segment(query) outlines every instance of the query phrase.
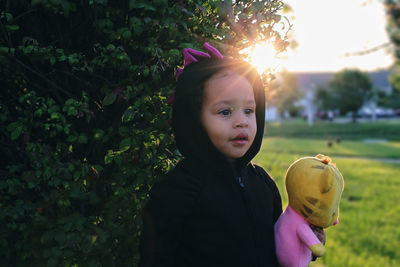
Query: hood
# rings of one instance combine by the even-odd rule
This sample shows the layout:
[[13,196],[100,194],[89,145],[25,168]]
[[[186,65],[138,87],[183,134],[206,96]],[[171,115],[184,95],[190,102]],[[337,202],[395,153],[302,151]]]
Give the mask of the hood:
[[221,59],[202,59],[185,67],[178,80],[173,107],[172,120],[172,125],[176,143],[181,154],[186,158],[191,158],[209,162],[216,164],[220,164],[228,160],[221,154],[212,143],[207,134],[200,120],[200,115],[203,96],[203,88],[205,83],[211,76],[220,71],[227,69],[234,71],[242,75],[250,82],[253,87],[256,105],[256,114],[257,132],[252,145],[243,157],[235,161],[235,167],[239,168],[248,164],[258,152],[261,146],[264,131],[265,115],[265,94],[261,79],[256,70],[251,65],[246,62],[227,58]]

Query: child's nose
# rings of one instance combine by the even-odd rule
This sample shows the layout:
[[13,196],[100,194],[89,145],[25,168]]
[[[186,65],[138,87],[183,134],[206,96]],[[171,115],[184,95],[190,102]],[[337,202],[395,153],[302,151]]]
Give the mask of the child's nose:
[[237,114],[237,117],[236,115],[234,126],[237,127],[246,127],[248,126],[247,117],[246,118],[245,114]]

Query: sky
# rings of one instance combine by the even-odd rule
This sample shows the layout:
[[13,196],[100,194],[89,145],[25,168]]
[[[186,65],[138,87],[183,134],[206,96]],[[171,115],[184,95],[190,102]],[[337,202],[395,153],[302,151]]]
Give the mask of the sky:
[[293,25],[290,35],[297,41],[298,45],[295,51],[288,51],[279,61],[280,67],[292,71],[310,71],[314,72],[337,71],[346,68],[356,68],[366,71],[387,68],[392,64],[393,59],[388,48],[379,50],[375,52],[360,56],[346,56],[346,55],[370,49],[389,42],[388,36],[386,32],[386,19],[383,4],[378,0],[284,0],[294,11],[286,15]]

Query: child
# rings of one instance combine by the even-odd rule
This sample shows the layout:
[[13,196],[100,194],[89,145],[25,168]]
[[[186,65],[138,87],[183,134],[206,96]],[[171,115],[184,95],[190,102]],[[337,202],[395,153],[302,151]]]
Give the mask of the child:
[[255,69],[245,62],[222,57],[217,50],[206,43],[208,54],[194,50],[185,50],[186,65],[178,80],[173,108],[173,129],[177,145],[184,159],[159,182],[155,184],[150,192],[150,199],[143,211],[144,229],[140,247],[141,257],[140,266],[199,266],[203,267],[216,266],[278,266],[274,242],[274,224],[282,212],[281,198],[275,183],[261,167],[249,163],[259,151],[263,136],[265,115],[265,97],[261,80]]

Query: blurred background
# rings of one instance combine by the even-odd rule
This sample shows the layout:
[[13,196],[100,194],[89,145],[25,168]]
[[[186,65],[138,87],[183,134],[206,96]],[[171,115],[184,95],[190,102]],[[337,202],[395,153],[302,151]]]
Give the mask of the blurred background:
[[270,82],[267,92],[267,105],[265,137],[261,153],[257,156],[256,161],[270,171],[277,182],[286,205],[287,199],[284,182],[285,171],[292,162],[300,157],[321,154],[329,155],[343,174],[345,182],[341,205],[339,224],[327,229],[327,254],[309,266],[399,266],[400,229],[396,226],[400,220],[400,210],[397,206],[400,200],[400,98],[398,65],[400,28],[400,4],[396,1],[344,1],[313,0],[297,1],[287,0],[284,14],[290,19],[288,37],[290,44],[286,51],[278,55],[268,54],[262,49],[255,49],[250,60],[261,71],[273,71],[276,78]]

